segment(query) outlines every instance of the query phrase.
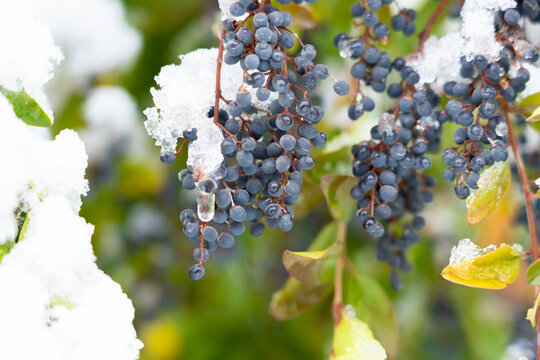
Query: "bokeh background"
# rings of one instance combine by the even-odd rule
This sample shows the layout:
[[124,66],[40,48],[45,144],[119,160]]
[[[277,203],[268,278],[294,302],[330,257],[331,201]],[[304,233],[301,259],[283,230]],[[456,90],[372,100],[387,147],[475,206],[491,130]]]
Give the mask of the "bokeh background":
[[[177,173],[185,166],[185,152],[171,167],[159,163],[159,150],[145,133],[143,109],[153,105],[149,90],[162,66],[179,62],[178,56],[201,47],[216,47],[219,13],[216,0],[125,0],[106,12],[63,9],[59,15],[40,15],[53,24],[53,34],[66,56],[48,90],[55,113],[54,135],[64,128],[75,128],[86,142],[89,159],[88,177],[91,190],[85,199],[81,213],[95,228],[93,243],[99,266],[124,288],[136,307],[135,327],[145,345],[140,358],[145,360],[276,359],[324,359],[328,357],[332,339],[331,296],[294,319],[285,321],[275,320],[268,311],[272,294],[282,287],[288,276],[280,261],[283,250],[305,250],[318,232],[331,219],[317,181],[326,173],[349,173],[351,145],[368,137],[369,129],[377,119],[377,110],[353,123],[346,117],[346,108],[351,99],[335,99],[328,83],[319,89],[318,96],[328,112],[321,125],[329,134],[329,146],[317,154],[317,167],[307,175],[302,199],[296,208],[297,216],[293,230],[289,234],[270,229],[261,237],[240,236],[234,249],[216,251],[207,264],[205,277],[196,283],[188,279],[187,270],[193,263],[193,243],[182,234],[179,214],[182,209],[195,206],[194,194],[182,189]],[[464,217],[465,203],[456,199],[451,186],[443,181],[441,161],[435,161],[431,173],[439,179],[434,202],[425,210],[427,227],[420,242],[411,248],[408,255],[413,269],[403,275],[403,290],[396,292],[390,289],[387,265],[377,262],[375,240],[368,237],[355,222],[349,225],[347,239],[349,256],[362,273],[377,279],[392,300],[399,327],[399,351],[395,359],[500,359],[508,360],[532,353],[535,332],[524,319],[526,309],[534,301],[531,289],[522,278],[505,290],[497,292],[459,287],[442,279],[439,272],[447,264],[450,250],[460,239],[468,237],[480,244],[526,242],[526,230],[514,222],[522,195],[514,184],[500,209],[477,227],[467,226]],[[348,78],[347,65],[332,44],[334,34],[351,29],[349,11],[352,0],[319,0],[313,7],[292,7],[295,29],[305,40],[318,46],[318,61],[328,65],[337,78]],[[418,9],[417,29],[422,29],[437,3],[431,0],[407,0],[399,5]],[[417,45],[415,38],[404,39],[398,35],[385,47],[392,55],[413,53]],[[435,26],[435,33],[442,33],[460,25],[451,15],[459,10],[456,5],[445,10],[446,18]],[[85,40],[85,23],[100,29],[101,38]],[[64,33],[69,26],[80,27],[80,35]],[[448,128],[443,143],[450,144],[452,131]],[[379,98],[379,108],[384,109],[386,99]],[[124,27],[106,25],[125,21]]]

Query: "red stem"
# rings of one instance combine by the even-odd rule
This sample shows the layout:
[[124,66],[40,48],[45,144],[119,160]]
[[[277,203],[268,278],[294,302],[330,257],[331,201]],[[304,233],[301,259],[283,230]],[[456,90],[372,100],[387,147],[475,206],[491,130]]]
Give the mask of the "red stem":
[[220,35],[220,41],[218,53],[216,73],[215,101],[214,110],[214,123],[221,127],[219,123],[219,103],[221,96],[221,89],[220,85],[221,81],[221,71],[223,60],[223,52],[224,50],[223,37],[226,31],[223,29]]
[[[532,205],[532,200],[536,198],[535,194],[531,193],[530,182],[526,175],[525,166],[515,138],[513,131],[512,125],[508,117],[507,109],[505,109],[505,117],[508,128],[508,138],[515,158],[519,176],[524,194],[526,211],[529,230],[531,247],[530,250],[531,251],[535,261],[540,257],[537,241],[534,213]],[[540,360],[540,312],[537,312],[537,360]],[[539,297],[540,287],[536,286],[535,293]]]

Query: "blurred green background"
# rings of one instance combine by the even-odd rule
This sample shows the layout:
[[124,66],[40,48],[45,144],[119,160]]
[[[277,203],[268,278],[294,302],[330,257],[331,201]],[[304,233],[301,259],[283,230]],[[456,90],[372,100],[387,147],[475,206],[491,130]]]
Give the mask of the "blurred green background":
[[[185,163],[185,152],[171,167],[159,163],[159,150],[147,136],[138,146],[139,151],[111,151],[105,162],[94,163],[90,152],[90,166],[87,173],[91,190],[84,200],[82,215],[96,227],[93,242],[99,266],[124,288],[136,308],[135,327],[145,346],[140,357],[145,360],[276,359],[324,359],[328,357],[332,340],[331,295],[292,321],[275,320],[268,311],[272,294],[284,284],[288,276],[280,261],[283,250],[305,250],[321,228],[331,220],[317,182],[326,173],[348,173],[350,164],[349,145],[366,138],[376,113],[353,124],[346,118],[345,108],[349,99],[338,101],[323,87],[318,94],[326,107],[327,115],[321,125],[328,131],[331,146],[317,155],[317,167],[308,174],[303,199],[296,208],[298,216],[290,233],[269,230],[261,237],[240,236],[234,249],[216,251],[207,263],[205,277],[196,283],[188,279],[187,270],[193,263],[193,244],[183,234],[178,217],[181,210],[195,205],[194,196],[181,187],[177,175]],[[376,243],[363,232],[358,224],[350,224],[347,237],[348,252],[356,268],[380,283],[392,300],[399,327],[399,349],[395,359],[490,359],[512,359],[512,346],[524,349],[533,348],[534,332],[523,318],[533,295],[522,278],[506,290],[497,292],[459,287],[442,279],[439,272],[448,262],[449,250],[460,238],[469,237],[481,244],[525,241],[526,233],[511,221],[521,194],[514,188],[504,206],[478,227],[472,228],[464,220],[465,203],[455,199],[451,186],[441,180],[442,164],[435,162],[432,172],[439,180],[435,202],[426,210],[427,228],[420,243],[408,251],[413,270],[403,275],[404,285],[400,292],[390,290],[387,266],[376,261]],[[127,69],[98,75],[88,87],[71,95],[55,112],[55,134],[64,128],[85,129],[83,105],[88,92],[95,85],[115,85],[124,87],[135,99],[140,112],[139,125],[144,132],[142,110],[153,105],[149,90],[162,66],[179,62],[178,55],[203,47],[217,46],[218,8],[215,0],[124,0],[130,21],[143,35],[142,49],[134,64]],[[337,77],[344,78],[348,75],[332,43],[334,33],[350,30],[349,8],[353,0],[321,0],[311,9],[295,8],[296,29],[306,41],[316,44],[319,52],[317,60],[329,65]],[[393,55],[415,52],[416,38],[404,39],[398,36],[385,47]],[[417,1],[417,29],[421,29],[437,3],[433,1]],[[436,26],[437,33],[456,25],[446,19]]]

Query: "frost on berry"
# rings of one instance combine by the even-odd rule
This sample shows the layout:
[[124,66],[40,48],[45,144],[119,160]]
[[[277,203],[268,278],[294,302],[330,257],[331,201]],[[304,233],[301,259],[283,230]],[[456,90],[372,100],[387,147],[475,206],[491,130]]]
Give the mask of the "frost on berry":
[[[207,116],[209,108],[214,105],[215,97],[215,83],[216,61],[219,50],[214,49],[199,49],[180,57],[181,65],[168,65],[162,68],[160,74],[155,78],[160,89],[151,89],[155,107],[146,109],[144,113],[148,119],[145,124],[148,134],[156,140],[156,145],[161,146],[164,151],[175,151],[178,139],[184,130],[197,129],[197,140],[190,142],[187,163],[209,177],[223,161],[220,145],[223,139],[221,129],[214,123],[214,119]],[[223,64],[221,79],[221,90],[224,98],[233,98],[242,81],[242,69],[237,66],[230,66]],[[222,101],[220,107],[226,104]]]
[[460,76],[460,57],[465,56],[470,61],[474,55],[484,55],[488,61],[498,60],[502,45],[495,39],[495,11],[502,10],[515,7],[515,0],[466,0],[461,11],[462,25],[460,32],[450,32],[439,39],[432,35],[426,42],[422,55],[410,60],[409,64],[420,74],[420,80],[418,85],[435,83],[438,87],[449,81],[467,81]]

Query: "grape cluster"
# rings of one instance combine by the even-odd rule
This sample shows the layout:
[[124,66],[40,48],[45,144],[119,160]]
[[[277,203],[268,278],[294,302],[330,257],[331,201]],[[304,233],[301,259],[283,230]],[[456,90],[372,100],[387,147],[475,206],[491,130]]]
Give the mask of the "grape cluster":
[[[419,81],[418,74],[405,65],[405,61],[399,57],[393,61],[388,53],[381,50],[379,45],[386,44],[390,36],[390,27],[395,31],[402,31],[406,35],[412,35],[415,31],[414,19],[417,15],[413,9],[402,9],[391,19],[390,26],[378,20],[378,11],[392,4],[393,0],[371,0],[367,2],[367,8],[365,2],[358,2],[352,5],[351,14],[355,18],[354,26],[360,33],[354,36],[344,33],[338,34],[334,39],[334,43],[339,49],[340,55],[344,58],[349,58],[356,61],[349,71],[354,80],[353,86],[356,90],[355,102],[349,107],[348,115],[350,119],[355,120],[359,118],[366,112],[372,111],[375,107],[373,99],[362,92],[362,85],[367,85],[376,92],[381,93],[386,90],[388,95],[392,98],[399,98],[404,92],[406,87]],[[400,73],[401,80],[387,86],[387,80],[393,69]]]
[[[359,182],[351,190],[351,197],[359,202],[355,218],[362,224],[364,229],[373,236],[380,239],[378,243],[378,259],[386,262],[394,269],[408,270],[409,266],[404,256],[404,250],[418,240],[418,232],[424,225],[424,219],[418,214],[433,197],[432,189],[435,184],[435,179],[422,173],[431,167],[431,160],[425,155],[429,151],[437,151],[440,140],[440,122],[441,112],[433,111],[427,116],[420,115],[418,109],[423,103],[413,102],[413,107],[404,112],[397,104],[393,111],[399,114],[394,123],[394,116],[388,113],[383,114],[380,121],[371,131],[371,140],[354,146],[352,150],[354,158],[353,167],[353,174],[359,178]],[[438,97],[426,87],[415,92],[411,98],[419,99],[430,94],[432,103],[437,103]],[[393,285],[398,288],[398,275],[393,271],[391,275]]]
[[[264,1],[241,0],[230,5],[230,13],[243,21],[224,20],[222,38],[223,62],[229,65],[240,66],[244,71],[243,81],[234,99],[227,99],[221,96],[221,108],[217,110],[213,107],[208,110],[208,117],[215,119],[215,124],[221,128],[224,138],[220,148],[225,159],[219,169],[210,177],[198,173],[197,169],[189,168],[180,173],[180,180],[186,189],[197,189],[199,194],[198,212],[189,209],[182,211],[180,217],[185,235],[197,243],[193,256],[198,263],[189,269],[190,279],[199,280],[204,274],[203,264],[218,247],[229,248],[235,244],[235,237],[245,233],[246,224],[250,223],[249,233],[254,236],[262,235],[266,227],[288,231],[293,227],[294,212],[291,206],[295,204],[302,189],[302,171],[312,169],[316,163],[311,155],[312,147],[323,147],[328,139],[326,135],[314,126],[324,118],[323,108],[312,103],[307,94],[317,86],[319,81],[330,78],[334,81],[334,90],[338,95],[347,95],[350,86],[345,82],[334,80],[325,65],[313,63],[317,53],[313,44],[303,44],[289,28],[292,18],[288,12],[280,11]],[[290,57],[287,51],[294,47],[297,41],[302,49],[294,57]],[[170,154],[162,159],[167,163],[172,162]],[[281,5],[291,1],[280,0]]]
[[461,199],[465,199],[470,195],[471,189],[477,189],[481,170],[497,161],[505,161],[508,156],[508,128],[507,121],[510,121],[508,109],[525,86],[530,77],[529,71],[521,66],[512,77],[510,73],[512,64],[535,63],[538,59],[538,51],[525,40],[519,38],[521,32],[518,24],[521,16],[517,9],[510,9],[499,13],[496,30],[497,37],[503,47],[499,59],[495,61],[489,61],[482,55],[477,55],[470,58],[462,57],[460,74],[465,80],[461,82],[450,81],[442,87],[449,100],[444,109],[444,115],[450,118],[452,122],[460,126],[455,132],[453,138],[456,145],[445,149],[442,154],[442,161],[449,167],[443,172],[443,177],[454,184],[456,196]]
[[359,182],[351,191],[351,197],[359,202],[356,218],[367,232],[378,239],[378,259],[387,262],[392,270],[390,275],[392,286],[397,289],[400,285],[398,270],[408,270],[410,266],[405,258],[405,249],[419,239],[418,231],[424,226],[424,219],[418,214],[433,197],[432,189],[435,179],[422,173],[431,167],[431,161],[425,154],[439,150],[441,124],[448,119],[437,107],[440,99],[429,87],[416,87],[420,79],[418,73],[401,58],[392,59],[388,53],[380,50],[380,46],[385,44],[390,35],[390,28],[394,31],[401,31],[407,36],[415,33],[414,19],[416,15],[414,10],[402,9],[392,18],[390,26],[378,21],[377,11],[386,5],[390,6],[392,1],[370,0],[365,7],[363,2],[355,3],[350,10],[355,19],[354,26],[360,30],[360,35],[352,36],[343,33],[336,36],[334,42],[343,57],[355,60],[350,71],[357,96],[348,111],[349,119],[356,120],[376,107],[373,99],[365,94],[365,86],[379,93],[386,91],[388,97],[395,100],[394,106],[386,111],[380,118],[378,124],[371,129],[371,139],[353,147],[353,175],[359,178]]

